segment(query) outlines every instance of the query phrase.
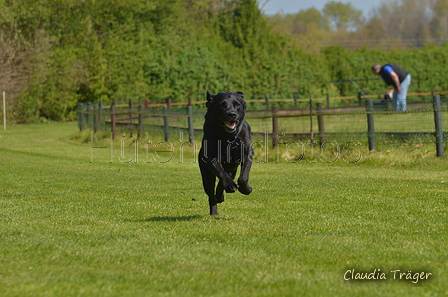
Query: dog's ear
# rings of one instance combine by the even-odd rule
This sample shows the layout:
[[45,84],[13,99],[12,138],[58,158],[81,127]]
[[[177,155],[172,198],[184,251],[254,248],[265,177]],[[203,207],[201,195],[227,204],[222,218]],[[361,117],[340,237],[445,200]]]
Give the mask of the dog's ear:
[[215,94],[211,94],[210,90],[207,90],[206,100],[207,98],[206,107],[209,108],[210,106],[210,105],[215,97],[216,96]]
[[240,95],[243,106],[243,109],[246,110],[246,102],[244,100],[244,93],[240,91],[239,91],[235,93],[239,94],[237,95]]
[[216,96],[215,94],[211,94],[211,92],[209,89],[207,92],[206,99],[207,97],[207,102],[209,102],[213,101],[214,97]]

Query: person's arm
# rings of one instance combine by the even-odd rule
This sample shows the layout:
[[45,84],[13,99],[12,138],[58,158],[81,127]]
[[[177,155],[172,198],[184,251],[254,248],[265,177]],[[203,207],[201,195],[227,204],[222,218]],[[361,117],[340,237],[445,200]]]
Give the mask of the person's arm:
[[390,71],[390,75],[394,83],[396,90],[397,88],[398,93],[401,93],[401,86],[398,75],[397,76],[396,72],[392,71],[391,73]]

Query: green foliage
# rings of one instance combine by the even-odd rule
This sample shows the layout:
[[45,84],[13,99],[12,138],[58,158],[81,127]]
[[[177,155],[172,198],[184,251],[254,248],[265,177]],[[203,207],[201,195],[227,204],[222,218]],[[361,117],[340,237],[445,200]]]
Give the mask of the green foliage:
[[[437,91],[443,91],[448,89],[448,83],[444,77],[448,56],[447,46],[440,47],[432,46],[425,47],[421,49],[403,50],[390,51],[386,52],[377,50],[370,50],[363,48],[353,51],[337,46],[326,48],[323,52],[326,59],[330,76],[332,80],[351,79],[359,78],[362,79],[371,79],[377,77],[371,72],[370,67],[374,64],[381,64],[394,63],[399,65],[411,73],[412,79],[409,92],[429,92],[433,89]],[[376,81],[367,81],[362,83],[363,90],[371,94],[381,94],[388,88],[384,83]],[[352,85],[345,83],[337,83],[336,85],[341,95],[352,95],[358,92]]]
[[[169,96],[175,101],[186,101],[187,97],[202,100],[207,89],[217,92],[228,90],[245,92],[248,98],[263,98],[265,94],[280,98],[292,98],[294,92],[302,98],[320,96],[329,90],[326,82],[333,79],[372,78],[369,67],[374,63],[394,62],[409,70],[413,76],[412,91],[444,90],[448,87],[442,75],[446,68],[446,47],[429,47],[416,50],[383,52],[365,49],[351,50],[334,47],[314,53],[304,51],[286,34],[276,32],[261,13],[255,0],[204,0],[200,1],[180,0],[130,0],[82,1],[22,0],[0,2],[0,27],[2,35],[9,41],[8,48],[15,47],[16,53],[11,55],[12,66],[25,71],[11,71],[11,78],[2,81],[16,80],[17,73],[21,73],[20,81],[25,82],[20,90],[12,94],[15,120],[19,122],[35,122],[48,119],[62,121],[75,119],[76,103],[148,98],[153,102],[162,102]],[[325,16],[316,11],[296,15],[304,25],[308,21],[323,30],[328,27],[329,13]],[[353,95],[358,91],[348,84],[337,84],[340,95]],[[363,85],[369,92],[382,93],[385,87],[375,82],[368,82]],[[353,26],[353,18],[342,18],[343,14],[337,13],[342,27]],[[346,6],[336,7],[339,12],[352,7]],[[348,16],[354,16],[354,12],[347,11]]]

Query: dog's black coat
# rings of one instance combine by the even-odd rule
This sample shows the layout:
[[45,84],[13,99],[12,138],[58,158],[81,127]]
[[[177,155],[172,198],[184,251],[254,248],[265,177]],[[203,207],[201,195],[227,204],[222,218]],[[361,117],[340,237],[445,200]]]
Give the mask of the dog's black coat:
[[[249,173],[252,164],[253,150],[250,135],[250,127],[244,118],[246,106],[243,92],[224,92],[214,95],[207,91],[207,112],[205,116],[203,143],[199,153],[199,163],[203,184],[204,190],[208,196],[210,208],[210,215],[218,215],[217,203],[222,203],[224,200],[224,190],[228,193],[234,193],[237,189],[242,193],[247,195],[252,192],[252,188],[248,185]],[[234,181],[236,175],[237,169],[241,163],[241,169],[237,184]],[[216,176],[219,180],[215,191]]]

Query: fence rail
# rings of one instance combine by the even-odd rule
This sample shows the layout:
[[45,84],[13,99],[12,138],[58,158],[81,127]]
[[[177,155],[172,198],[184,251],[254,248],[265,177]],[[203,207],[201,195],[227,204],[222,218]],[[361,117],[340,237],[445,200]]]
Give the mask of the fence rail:
[[[332,107],[328,97],[323,100],[303,100],[296,97],[292,99],[277,101],[266,96],[265,100],[247,100],[249,107],[246,114],[246,118],[252,127],[253,135],[271,135],[273,148],[287,139],[308,140],[322,146],[333,141],[343,142],[347,141],[364,143],[369,150],[376,150],[379,145],[384,147],[388,145],[406,142],[422,142],[435,144],[437,157],[444,157],[445,139],[447,133],[443,131],[444,123],[447,119],[448,103],[447,97],[441,95],[448,92],[415,94],[408,97],[407,111],[403,112],[392,111],[391,101],[382,99],[376,100],[368,99],[363,101],[355,97],[356,103]],[[203,118],[206,111],[203,101],[194,102],[190,99],[186,102],[173,102],[169,99],[163,104],[149,104],[149,100],[139,101],[136,105],[131,99],[125,104],[113,103],[109,106],[103,106],[103,102],[78,104],[78,123],[80,131],[91,128],[95,133],[101,130],[110,130],[114,140],[119,130],[123,130],[138,134],[141,139],[145,132],[163,133],[165,140],[169,141],[173,130],[187,131],[191,145],[195,140],[195,134],[202,130]],[[337,100],[347,100],[346,96]],[[290,105],[283,107],[284,101]]]

